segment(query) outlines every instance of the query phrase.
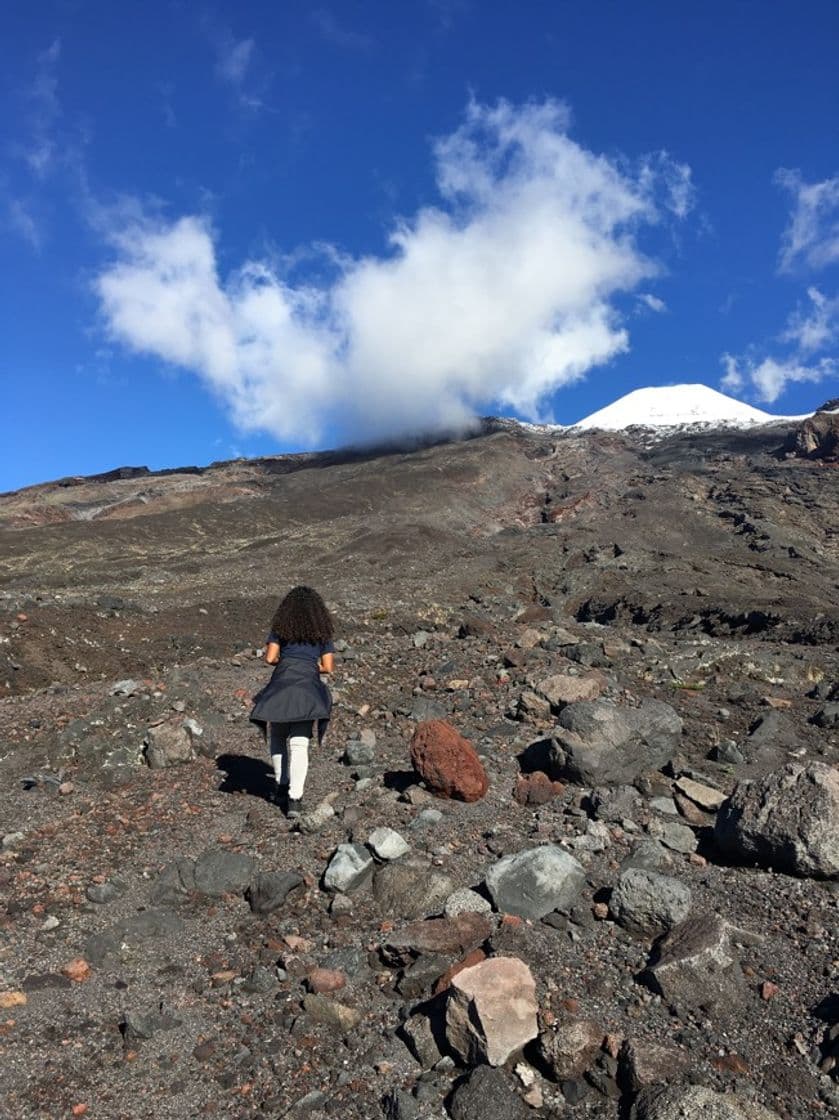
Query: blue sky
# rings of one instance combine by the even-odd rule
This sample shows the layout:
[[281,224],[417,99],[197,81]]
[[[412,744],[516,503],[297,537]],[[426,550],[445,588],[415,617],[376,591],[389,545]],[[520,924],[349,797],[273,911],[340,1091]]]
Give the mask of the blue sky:
[[463,422],[472,414],[501,413],[571,423],[635,387],[700,381],[777,413],[803,413],[839,392],[839,8],[833,0],[668,2],[412,0],[393,2],[198,4],[13,1],[4,8],[0,198],[2,332],[0,367],[6,404],[0,490],[130,463],[158,467],[316,447]]

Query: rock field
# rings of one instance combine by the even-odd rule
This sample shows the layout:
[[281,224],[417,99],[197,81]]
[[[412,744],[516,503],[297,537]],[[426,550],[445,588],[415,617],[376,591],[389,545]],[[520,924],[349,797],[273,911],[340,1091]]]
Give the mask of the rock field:
[[[241,1117],[532,1120],[771,1120],[839,1116],[839,480],[835,462],[812,456],[813,431],[688,432],[655,441],[648,434],[555,433],[488,421],[474,438],[428,446],[229,463],[157,474],[131,469],[0,495],[0,1113],[16,1120]],[[265,746],[247,720],[250,699],[267,677],[260,648],[276,598],[297,581],[317,585],[334,610],[337,628],[334,720],[321,747],[313,748],[303,816],[290,822],[273,802]]]

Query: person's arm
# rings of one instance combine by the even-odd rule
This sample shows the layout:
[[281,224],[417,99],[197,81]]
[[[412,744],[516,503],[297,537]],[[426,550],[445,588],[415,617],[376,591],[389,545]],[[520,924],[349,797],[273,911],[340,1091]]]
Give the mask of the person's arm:
[[280,646],[278,642],[269,640],[266,644],[265,648],[264,659],[267,664],[274,665],[278,664],[280,660]]
[[334,670],[334,654],[331,652],[326,652],[321,655],[318,662],[318,671],[323,674],[331,674]]

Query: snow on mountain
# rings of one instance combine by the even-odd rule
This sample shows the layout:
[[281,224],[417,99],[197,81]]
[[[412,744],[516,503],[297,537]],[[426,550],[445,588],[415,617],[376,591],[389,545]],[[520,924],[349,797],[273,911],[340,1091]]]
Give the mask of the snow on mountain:
[[772,415],[728,396],[702,384],[686,384],[673,386],[641,388],[633,391],[586,417],[572,427],[587,430],[595,429],[617,431],[632,427],[656,428],[700,425],[710,427],[747,427],[790,418]]

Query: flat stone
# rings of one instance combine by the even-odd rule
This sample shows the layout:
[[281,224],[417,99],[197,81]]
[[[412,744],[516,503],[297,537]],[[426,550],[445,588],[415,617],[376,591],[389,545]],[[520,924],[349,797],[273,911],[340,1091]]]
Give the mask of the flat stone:
[[576,900],[584,884],[585,873],[578,861],[565,850],[555,845],[546,845],[505,856],[487,871],[486,884],[497,910],[537,921],[553,910],[570,908]]
[[535,993],[535,982],[527,964],[513,957],[493,957],[462,971],[452,980],[446,1011],[446,1035],[450,1048],[469,1065],[484,1062],[493,1066],[502,1065],[511,1056],[538,1035],[538,1006]]
[[388,935],[386,944],[394,948],[411,950],[419,953],[430,952],[453,955],[463,955],[486,941],[493,929],[493,924],[488,915],[477,913],[463,913],[455,917],[434,918],[416,922]]
[[684,854],[688,854],[696,851],[698,847],[698,840],[693,830],[686,825],[673,821],[663,821],[654,819],[650,821],[648,832],[651,836],[659,840],[666,847],[674,851]]
[[344,843],[338,846],[330,861],[323,878],[323,883],[326,890],[334,892],[348,893],[357,890],[369,880],[374,868],[374,860],[367,848],[361,844]]
[[675,784],[677,789],[701,808],[708,812],[716,812],[726,799],[726,794],[710,786],[687,777],[680,777]]
[[354,1030],[362,1020],[362,1013],[357,1009],[338,1002],[325,995],[317,993],[310,993],[303,998],[303,1009],[312,1020],[321,1024],[342,1034],[346,1034]]
[[492,912],[492,905],[484,896],[468,888],[461,888],[450,895],[445,901],[444,912],[447,917],[454,917],[466,913],[484,913],[488,914]]
[[546,699],[553,710],[560,710],[569,704],[582,701],[591,701],[597,699],[605,689],[605,678],[599,673],[581,675],[571,675],[563,674],[553,675],[542,680],[535,687],[536,693]]

